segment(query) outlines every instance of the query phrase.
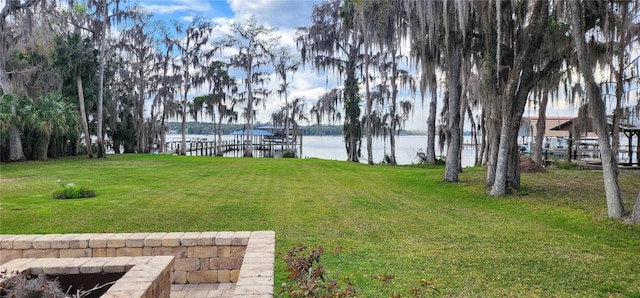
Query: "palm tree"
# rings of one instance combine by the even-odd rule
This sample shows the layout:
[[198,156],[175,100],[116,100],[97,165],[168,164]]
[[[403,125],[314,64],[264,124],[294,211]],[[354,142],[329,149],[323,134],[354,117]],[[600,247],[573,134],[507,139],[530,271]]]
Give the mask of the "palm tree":
[[85,107],[85,100],[83,82],[83,77],[93,77],[96,73],[97,66],[96,53],[93,44],[89,38],[84,38],[78,33],[73,33],[64,37],[60,36],[55,39],[55,47],[53,55],[55,65],[64,73],[71,75],[75,79],[77,90],[81,120],[88,156],[92,159],[91,139],[88,126],[87,113]]
[[[9,144],[9,161],[20,161],[25,159],[20,133],[23,126],[23,119],[22,112],[19,111],[18,102],[12,94],[5,94],[0,102],[0,128],[3,138],[8,131],[9,137],[7,141]],[[2,140],[3,144],[4,140]]]
[[51,139],[56,136],[64,136],[76,129],[73,125],[78,123],[77,118],[77,113],[70,113],[73,109],[59,93],[49,93],[39,97],[36,101],[24,96],[27,116],[26,122],[37,138],[34,158],[38,160],[47,160],[49,147]]
[[[39,4],[43,5],[43,1],[37,0],[29,0],[25,1],[4,1],[4,6],[0,8],[0,87],[3,97],[3,109],[1,122],[9,134],[9,161],[19,161],[25,159],[19,128],[15,126],[20,124],[20,118],[16,111],[14,93],[11,82],[6,70],[7,54],[18,44],[18,40],[24,38],[25,34],[31,32],[33,24],[33,9]],[[9,19],[18,24],[18,20],[23,20],[23,26],[14,26],[11,31],[7,26]]]

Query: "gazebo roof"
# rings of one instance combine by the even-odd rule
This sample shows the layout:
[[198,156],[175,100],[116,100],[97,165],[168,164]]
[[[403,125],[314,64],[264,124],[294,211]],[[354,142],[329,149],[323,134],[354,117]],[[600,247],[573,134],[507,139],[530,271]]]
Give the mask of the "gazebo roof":
[[[622,121],[619,126],[621,132],[640,133],[640,120],[634,117],[629,117],[632,119],[626,119]],[[575,121],[577,121],[577,117],[560,124],[550,129],[552,130],[571,131],[573,130]],[[594,132],[590,120],[587,124],[586,131],[584,132]],[[611,117],[607,117],[607,124],[610,126],[614,125]]]
[[[274,136],[274,134],[268,131],[264,130],[255,129],[251,131],[254,136]],[[246,135],[250,134],[251,130],[246,131],[244,130],[236,130],[229,134],[234,135]]]

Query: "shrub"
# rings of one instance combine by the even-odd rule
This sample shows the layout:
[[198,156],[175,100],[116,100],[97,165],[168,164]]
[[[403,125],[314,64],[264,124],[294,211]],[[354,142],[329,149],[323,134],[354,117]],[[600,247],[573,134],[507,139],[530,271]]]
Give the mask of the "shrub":
[[95,191],[82,187],[77,186],[72,183],[68,183],[68,184],[58,180],[58,185],[60,185],[61,189],[57,190],[52,193],[52,198],[57,199],[69,199],[84,198],[95,197]]
[[306,255],[307,247],[301,244],[291,249],[285,256],[284,260],[286,267],[285,271],[290,273],[286,278],[287,282],[283,282],[280,294],[286,293],[291,297],[355,297],[355,286],[347,280],[345,286],[341,285],[339,281],[330,279],[326,274],[323,267],[320,263],[320,258],[324,252],[324,248],[318,246]]
[[554,161],[553,162],[554,166],[559,169],[563,169],[567,170],[578,169],[578,165],[575,164],[571,162],[564,160],[556,160]]
[[287,150],[283,152],[282,157],[285,158],[296,158],[296,156],[295,152],[294,152]]

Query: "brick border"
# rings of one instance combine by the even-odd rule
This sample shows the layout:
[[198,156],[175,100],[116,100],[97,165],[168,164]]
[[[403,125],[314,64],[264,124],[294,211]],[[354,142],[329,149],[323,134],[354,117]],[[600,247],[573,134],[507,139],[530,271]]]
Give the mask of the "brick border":
[[236,296],[273,297],[275,240],[275,231],[247,231],[233,232],[223,231],[221,232],[177,232],[131,233],[75,234],[0,235],[0,265],[13,259],[26,258],[82,258],[160,256],[173,256],[175,259],[172,267],[170,281],[175,284],[194,283],[236,282]]
[[107,298],[125,297],[140,298],[169,298],[171,290],[170,275],[175,259],[171,256],[155,256],[153,257],[140,257],[70,258],[41,258],[15,259],[0,266],[0,271],[6,271],[8,276],[14,275],[12,273],[28,270],[30,274],[35,275],[42,273],[55,275],[64,274],[103,273],[126,273],[121,277],[100,297]]

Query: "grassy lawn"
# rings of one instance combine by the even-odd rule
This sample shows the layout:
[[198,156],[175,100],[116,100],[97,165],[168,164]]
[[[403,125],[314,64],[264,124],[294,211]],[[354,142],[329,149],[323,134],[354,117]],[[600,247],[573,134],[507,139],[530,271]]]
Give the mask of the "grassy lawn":
[[[276,250],[283,254],[298,243],[327,248],[322,260],[330,277],[347,277],[355,283],[358,294],[363,297],[388,297],[395,292],[410,298],[410,289],[425,284],[432,288],[423,290],[423,295],[467,297],[640,297],[640,228],[607,220],[601,171],[553,170],[545,174],[522,174],[523,188],[517,195],[501,198],[490,197],[484,185],[485,170],[474,168],[465,170],[458,184],[442,183],[443,168],[373,166],[311,159],[246,159],[144,155],[118,155],[101,161],[79,158],[0,165],[0,234],[35,233],[274,230],[277,238]],[[97,198],[53,201],[50,194],[57,189],[56,179],[96,190]],[[631,208],[640,188],[640,171],[621,172],[620,183],[627,210]],[[279,258],[276,264],[276,294],[285,278],[284,264]],[[389,276],[390,282],[379,281]]]

